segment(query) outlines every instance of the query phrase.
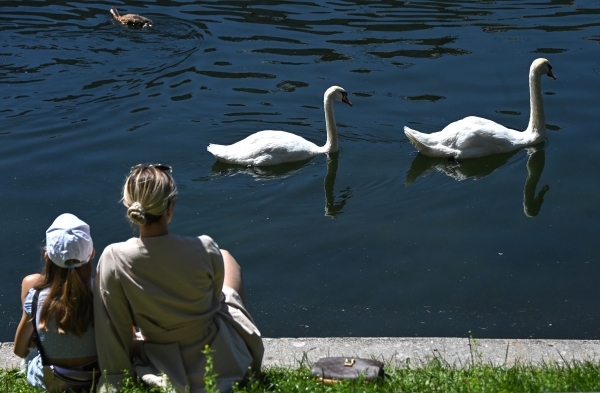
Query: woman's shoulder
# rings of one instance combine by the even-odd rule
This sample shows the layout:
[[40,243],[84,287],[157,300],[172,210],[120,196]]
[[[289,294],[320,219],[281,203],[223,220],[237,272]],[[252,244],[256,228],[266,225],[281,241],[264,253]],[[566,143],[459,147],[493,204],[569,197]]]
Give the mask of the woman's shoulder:
[[137,238],[131,238],[125,241],[113,243],[106,245],[102,253],[103,254],[111,253],[116,252],[118,253],[129,249],[136,248],[137,246]]
[[139,247],[136,242],[137,238],[132,238],[126,241],[114,243],[107,245],[102,252],[98,261],[98,266],[102,265],[104,270],[111,269],[111,266],[115,266],[120,264],[120,262],[130,259],[133,256],[137,255]]
[[195,237],[191,236],[169,235],[174,241],[182,243],[187,243],[194,247],[198,247],[199,246],[205,249],[209,253],[216,253],[220,254],[219,246],[210,236],[204,235],[199,236]]
[[193,236],[187,236],[174,234],[170,234],[165,237],[167,237],[173,241],[179,242],[183,242],[196,243],[199,241],[204,244],[216,244],[216,242],[211,237],[207,235]]
[[206,248],[211,250],[214,249],[218,250],[220,248],[219,247],[215,240],[210,237],[206,235],[202,235],[197,238],[204,244],[204,245]]

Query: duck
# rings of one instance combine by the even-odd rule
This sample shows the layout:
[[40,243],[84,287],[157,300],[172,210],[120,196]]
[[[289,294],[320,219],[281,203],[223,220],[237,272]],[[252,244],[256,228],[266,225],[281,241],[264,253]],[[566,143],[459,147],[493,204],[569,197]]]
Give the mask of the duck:
[[455,160],[480,157],[493,154],[504,153],[519,149],[523,147],[539,144],[545,140],[546,127],[541,88],[541,76],[546,75],[553,79],[557,79],[553,72],[550,62],[544,58],[538,58],[532,62],[529,73],[530,111],[530,118],[527,128],[523,131],[514,130],[487,119],[474,116],[470,116],[452,123],[440,131],[429,134],[422,133],[405,126],[404,131],[409,140],[416,148],[420,154],[432,157],[442,157]]
[[306,160],[320,154],[336,153],[339,149],[337,130],[333,107],[335,101],[340,101],[348,105],[353,105],[348,98],[348,94],[342,87],[332,86],[324,92],[324,106],[327,140],[323,146],[319,146],[295,134],[278,130],[263,130],[250,135],[244,139],[230,145],[209,144],[207,150],[219,161],[224,163],[251,166],[264,166],[275,165],[287,162]]
[[113,6],[110,11],[114,18],[119,21],[123,24],[126,24],[130,26],[139,27],[148,27],[152,26],[152,21],[148,18],[135,14],[119,15],[117,8]]

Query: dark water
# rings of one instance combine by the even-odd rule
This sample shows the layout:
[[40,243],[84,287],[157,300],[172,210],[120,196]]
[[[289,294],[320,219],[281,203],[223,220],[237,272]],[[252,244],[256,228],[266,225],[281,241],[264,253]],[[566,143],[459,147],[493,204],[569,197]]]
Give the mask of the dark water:
[[[20,314],[19,293],[21,277],[40,270],[39,248],[46,228],[58,214],[70,211],[90,223],[97,248],[135,235],[119,202],[121,185],[130,167],[140,162],[172,164],[181,192],[171,231],[189,235],[207,234],[235,254],[244,269],[250,309],[264,336],[466,336],[470,329],[476,337],[599,339],[599,179],[600,1],[378,1],[286,2],[267,1],[133,2],[116,4],[122,13],[136,12],[155,20],[152,29],[133,30],[111,21],[109,2],[3,1],[0,5],[0,198],[3,208],[0,241],[0,341],[12,341]],[[558,80],[542,79],[548,129],[547,142],[537,148],[456,163],[417,156],[401,130],[404,124],[429,133],[467,115],[479,115],[518,129],[525,129],[529,114],[527,76],[530,63],[539,56],[550,59]],[[322,94],[332,84],[346,88],[355,106],[335,105],[341,145],[339,154],[316,157],[310,161],[258,170],[216,164],[206,149],[208,143],[231,143],[261,129],[286,129],[321,145],[325,140]]]

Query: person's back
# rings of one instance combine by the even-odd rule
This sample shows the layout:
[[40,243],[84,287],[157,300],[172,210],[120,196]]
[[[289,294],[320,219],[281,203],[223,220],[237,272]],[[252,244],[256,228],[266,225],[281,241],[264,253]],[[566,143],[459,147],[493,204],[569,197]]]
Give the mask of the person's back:
[[[89,231],[89,226],[71,214],[63,214],[57,218],[46,232],[46,249],[44,253],[45,266],[43,274],[33,274],[25,277],[22,283],[21,295],[23,314],[16,332],[14,352],[24,359],[28,380],[34,387],[47,388],[42,368],[44,363],[70,369],[81,370],[91,367],[97,367],[97,352],[94,338],[92,288],[91,276],[92,270],[90,262],[95,253]],[[36,348],[30,346],[35,334],[37,335]],[[35,328],[31,321],[35,313]]]
[[[94,293],[96,329],[100,366],[105,377],[101,378],[99,388],[104,391],[109,384],[120,388],[125,376],[137,374],[148,385],[165,387],[170,384],[177,389],[193,392],[203,390],[206,359],[202,353],[207,345],[214,351],[213,360],[219,389],[223,391],[231,389],[232,385],[246,376],[249,366],[255,371],[260,371],[263,349],[259,332],[243,305],[243,292],[240,267],[231,254],[221,249],[209,236],[187,237],[168,234],[168,224],[172,217],[177,190],[168,168],[161,166],[135,166],[124,185],[123,203],[128,207],[128,217],[140,227],[140,237],[107,246],[100,257]],[[134,340],[133,328],[139,329],[139,341]]]
[[136,326],[144,332],[145,337],[160,341],[160,337],[153,337],[152,333],[159,335],[161,331],[175,329],[183,325],[205,325],[211,322],[213,314],[220,308],[221,296],[221,286],[216,287],[212,284],[219,274],[222,281],[223,270],[220,253],[214,242],[209,237],[193,238],[169,234],[163,236],[147,238],[132,238],[125,242],[109,245],[104,251],[102,256],[103,272],[108,269],[115,270],[117,275],[124,278],[119,279],[121,285],[131,307]]
[[[41,310],[48,299],[50,288],[37,289],[34,287],[29,290],[23,306],[23,308],[30,317],[32,312],[32,302],[36,291],[38,291],[38,299],[36,317],[36,321],[38,327],[37,333],[44,349],[45,355],[48,359],[49,363],[67,367],[77,363],[87,364],[89,361],[77,361],[73,359],[90,358],[93,362],[97,357],[96,350],[94,325],[90,325],[80,337],[70,332],[61,333],[55,317],[51,316],[47,322],[45,328],[39,328],[42,324],[39,310]],[[92,305],[92,298],[88,300]]]

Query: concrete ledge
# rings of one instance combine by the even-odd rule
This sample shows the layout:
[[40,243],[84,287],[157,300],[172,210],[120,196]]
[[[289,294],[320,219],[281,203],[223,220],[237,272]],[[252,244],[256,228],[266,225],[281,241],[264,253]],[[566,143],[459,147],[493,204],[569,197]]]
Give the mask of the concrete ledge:
[[[579,340],[483,339],[469,342],[468,338],[264,338],[265,352],[263,363],[264,367],[280,366],[285,367],[297,367],[304,361],[311,363],[324,356],[337,356],[375,358],[397,366],[404,366],[409,358],[411,365],[417,366],[435,357],[441,357],[451,365],[464,366],[471,364],[472,359],[495,365],[513,365],[518,362],[529,364],[554,363],[561,364],[567,361],[600,361],[600,340]],[[13,352],[13,343],[0,343],[0,368],[11,368],[20,366],[20,359]]]
[[304,358],[311,363],[324,356],[349,356],[378,359],[396,366],[404,366],[409,358],[411,365],[419,365],[435,357],[441,357],[451,365],[464,366],[471,364],[472,359],[496,365],[513,365],[518,362],[537,364],[553,362],[560,364],[566,361],[600,361],[600,340],[528,340],[484,339],[472,341],[470,347],[468,338],[293,338],[284,338],[274,339],[264,338],[265,354],[263,362],[264,367],[274,366],[297,367]]
[[11,343],[0,343],[0,368],[4,369],[9,368],[18,368],[22,359],[15,355],[13,351],[14,343],[10,342]]

